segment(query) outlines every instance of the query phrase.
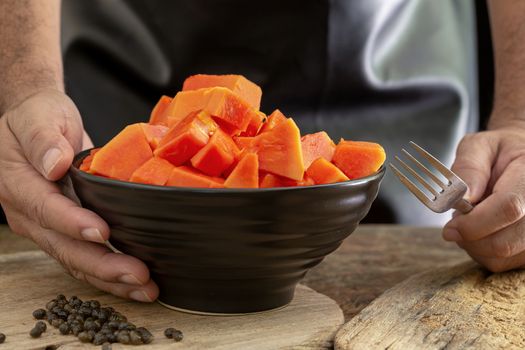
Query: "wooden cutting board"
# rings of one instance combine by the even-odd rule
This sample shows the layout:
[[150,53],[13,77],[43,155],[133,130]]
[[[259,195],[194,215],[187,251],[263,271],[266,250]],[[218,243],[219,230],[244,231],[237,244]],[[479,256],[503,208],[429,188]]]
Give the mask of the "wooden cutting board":
[[525,349],[524,327],[525,323],[525,270],[516,270],[503,273],[493,274],[471,261],[450,267],[437,268],[427,272],[417,274],[387,291],[341,328],[336,337],[334,349],[389,349],[393,350],[422,349],[432,350],[445,349],[485,349],[489,350],[504,349]]
[[[82,344],[72,335],[66,336],[60,335],[57,329],[48,326],[48,330],[38,339],[30,339],[29,332],[35,322],[31,314],[33,310],[44,307],[45,303],[60,293],[68,297],[75,295],[84,300],[91,299],[99,300],[104,306],[111,306],[128,317],[129,321],[149,329],[155,336],[154,343],[142,346],[125,346],[113,343],[113,349],[132,348],[162,349],[312,349],[332,348],[335,333],[344,320],[342,311],[333,300],[302,285],[298,286],[295,297],[291,304],[281,309],[259,314],[240,316],[204,316],[187,314],[170,310],[156,303],[148,304],[127,301],[97,290],[70,277],[55,261],[38,251],[30,251],[13,254],[0,255],[0,331],[7,336],[6,342],[0,345],[0,350],[13,349],[44,349],[50,345],[55,345],[57,349],[97,349],[92,344]],[[183,331],[184,339],[179,344],[164,337],[163,330],[168,327],[174,327]]]

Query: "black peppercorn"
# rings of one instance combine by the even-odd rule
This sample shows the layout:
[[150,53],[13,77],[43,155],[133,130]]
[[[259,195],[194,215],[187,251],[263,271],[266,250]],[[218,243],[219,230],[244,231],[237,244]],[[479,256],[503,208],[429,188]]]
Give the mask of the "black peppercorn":
[[6,337],[5,334],[1,333],[0,334],[0,344],[5,342]]
[[108,341],[111,343],[116,343],[117,341],[117,335],[116,335],[112,333],[107,335]]
[[57,304],[55,300],[53,300],[51,301],[46,304],[46,309],[48,310],[52,310],[55,306],[56,308]]
[[62,320],[64,319],[58,318],[56,319],[55,319],[51,321],[51,325],[56,328],[57,328],[66,321]]
[[96,300],[91,300],[90,303],[91,308],[96,309],[100,308],[100,303]]
[[32,314],[34,318],[40,320],[46,318],[46,310],[42,309],[36,309],[38,310],[34,310]]
[[175,330],[174,328],[167,328],[166,330],[165,328],[164,335],[168,338],[173,338],[173,334]]
[[117,337],[117,341],[122,344],[128,344],[130,343],[130,339],[129,332],[126,330],[122,330],[118,332]]
[[107,342],[107,336],[101,333],[96,333],[93,339],[93,344],[96,345],[101,345]]
[[42,332],[45,332],[47,330],[47,326],[45,322],[41,321],[37,321],[39,322],[36,322],[34,328],[38,328],[42,330]]
[[92,341],[93,339],[92,335],[87,332],[84,331],[77,334],[79,335],[77,336],[80,341],[84,343],[88,343]]
[[40,337],[43,332],[42,328],[34,327],[29,333],[31,337],[36,338]]
[[90,308],[86,306],[81,306],[79,310],[79,314],[87,318],[88,317],[90,317],[92,312],[91,308]]
[[91,330],[95,330],[96,328],[96,326],[94,322],[90,320],[86,320],[84,323],[84,330],[88,331]]
[[141,336],[138,331],[133,330],[129,332],[130,342],[133,345],[139,345],[143,343],[142,340]]
[[175,342],[178,342],[183,340],[183,335],[182,331],[178,330],[175,330],[173,333],[173,338]]
[[76,336],[78,336],[83,330],[80,325],[75,325],[71,326],[71,333],[72,333]]
[[60,333],[64,335],[68,335],[69,334],[71,330],[70,326],[66,323],[62,323],[59,327],[59,329]]
[[143,327],[140,327],[135,330],[141,335],[142,340],[144,344],[148,344],[152,342],[154,337],[153,336],[147,329]]

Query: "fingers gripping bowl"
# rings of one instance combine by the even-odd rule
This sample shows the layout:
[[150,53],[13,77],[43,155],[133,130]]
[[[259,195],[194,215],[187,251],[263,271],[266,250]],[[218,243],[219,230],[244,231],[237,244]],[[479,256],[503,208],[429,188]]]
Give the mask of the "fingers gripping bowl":
[[309,269],[320,263],[324,257],[334,251],[355,228],[368,211],[377,194],[385,170],[382,166],[376,173],[360,179],[315,186],[256,189],[190,188],[147,185],[99,177],[79,170],[79,166],[90,151],[84,151],[77,155],[69,172],[75,191],[83,206],[95,212],[108,222],[111,228],[110,242],[116,249],[140,259],[146,263],[160,290],[159,302],[181,309],[209,313],[245,313],[262,311],[285,306],[293,298],[295,287]]

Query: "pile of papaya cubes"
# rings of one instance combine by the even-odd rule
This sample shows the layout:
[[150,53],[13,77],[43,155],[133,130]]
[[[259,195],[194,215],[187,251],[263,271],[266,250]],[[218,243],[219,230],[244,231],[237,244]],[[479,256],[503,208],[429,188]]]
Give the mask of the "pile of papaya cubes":
[[267,116],[259,110],[262,92],[260,87],[240,75],[205,75],[199,74],[186,79],[180,92],[173,98],[162,96],[152,111],[149,122],[128,125],[103,147],[91,151],[81,164],[80,169],[93,174],[119,180],[153,185],[206,188],[260,188],[302,186],[331,183],[364,177],[377,171],[385,160],[385,151],[378,143],[341,140],[336,146],[325,131],[301,136],[300,131],[293,119],[276,110]]

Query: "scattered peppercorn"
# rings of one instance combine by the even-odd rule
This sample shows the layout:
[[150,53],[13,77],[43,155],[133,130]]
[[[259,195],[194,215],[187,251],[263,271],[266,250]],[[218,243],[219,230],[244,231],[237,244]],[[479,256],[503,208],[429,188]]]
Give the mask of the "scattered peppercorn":
[[32,314],[34,318],[40,320],[46,318],[46,310],[39,308],[41,309],[34,310]]
[[[152,342],[154,338],[152,334],[144,327],[137,327],[132,323],[127,321],[127,317],[116,311],[111,307],[102,307],[99,301],[95,300],[83,301],[76,296],[72,296],[69,300],[62,294],[45,304],[45,309],[38,309],[33,311],[33,316],[37,319],[42,319],[47,320],[49,324],[56,328],[64,335],[73,334],[82,342],[88,343],[90,342],[96,345],[103,345],[103,349],[111,349],[111,343],[134,344],[132,345],[148,344]],[[30,331],[30,335],[35,338],[40,336],[47,328],[46,324],[42,321],[38,321],[34,328]]]
[[60,325],[59,328],[60,333],[64,335],[68,335],[69,334],[71,330],[70,326],[66,323],[64,323]]
[[173,333],[173,338],[175,342],[179,342],[183,340],[183,335],[182,331],[178,330],[175,330]]
[[173,334],[175,331],[175,329],[173,328],[167,328],[166,330],[165,328],[164,335],[168,338],[173,338]]
[[5,342],[6,337],[5,334],[1,333],[0,334],[0,344]]
[[29,333],[31,337],[36,338],[40,337],[43,332],[44,332],[41,328],[37,327],[34,327]]

